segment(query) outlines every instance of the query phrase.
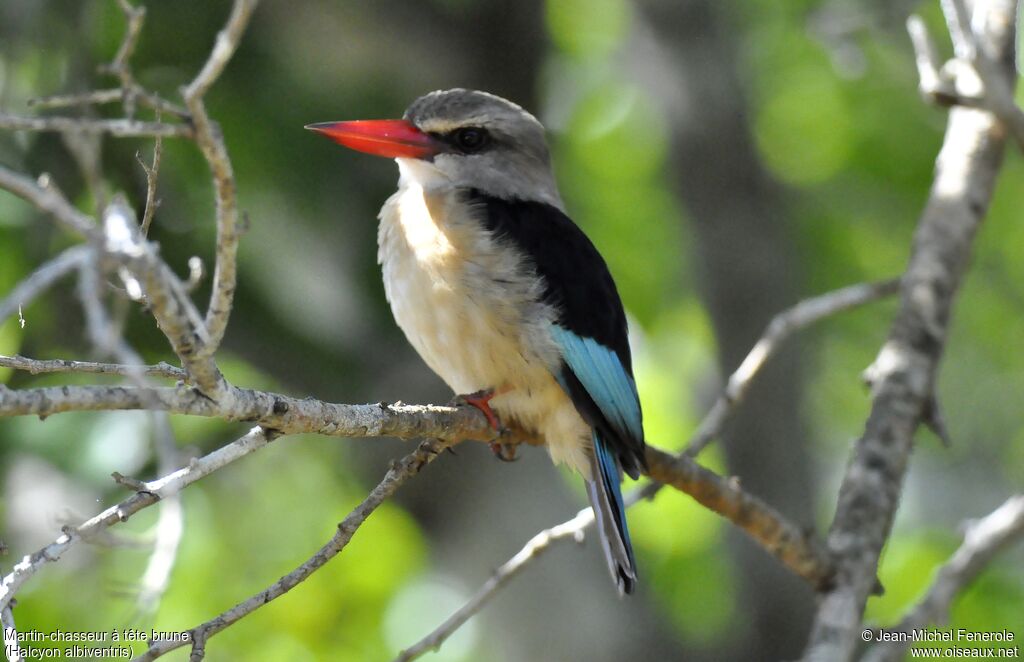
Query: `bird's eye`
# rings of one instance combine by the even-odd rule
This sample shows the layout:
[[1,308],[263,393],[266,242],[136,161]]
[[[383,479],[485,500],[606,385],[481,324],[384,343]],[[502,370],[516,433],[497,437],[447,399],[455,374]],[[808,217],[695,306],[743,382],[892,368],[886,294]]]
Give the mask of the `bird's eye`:
[[464,127],[453,132],[452,138],[456,146],[462,151],[466,153],[472,153],[480,151],[488,144],[490,137],[486,130],[478,127]]

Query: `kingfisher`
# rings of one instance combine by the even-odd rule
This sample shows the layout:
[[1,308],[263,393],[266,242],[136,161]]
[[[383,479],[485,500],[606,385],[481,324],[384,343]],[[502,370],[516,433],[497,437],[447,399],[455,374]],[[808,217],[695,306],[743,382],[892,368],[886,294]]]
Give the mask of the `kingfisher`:
[[[581,229],[567,215],[553,173],[544,127],[532,114],[506,99],[481,91],[454,89],[432,92],[413,101],[401,120],[369,120],[316,123],[306,126],[353,150],[395,159],[399,170],[398,190],[384,204],[379,215],[378,250],[386,295],[397,323],[423,360],[463,401],[481,410],[496,432],[508,421],[541,438],[554,462],[566,464],[584,477],[609,569],[621,595],[632,593],[638,576],[620,487],[621,471],[635,479],[646,469],[641,407],[633,375],[626,317],[615,283],[602,256]],[[514,459],[514,452],[497,443],[491,447],[503,459]]]

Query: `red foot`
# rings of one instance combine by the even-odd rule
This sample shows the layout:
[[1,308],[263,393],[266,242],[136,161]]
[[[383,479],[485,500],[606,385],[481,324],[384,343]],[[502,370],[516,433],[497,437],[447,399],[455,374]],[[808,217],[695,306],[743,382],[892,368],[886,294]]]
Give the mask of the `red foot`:
[[495,395],[494,389],[482,390],[471,394],[458,396],[467,404],[479,409],[486,417],[490,425],[495,432],[501,432],[502,427],[498,418],[491,408],[489,402]]
[[[500,421],[489,405],[489,401],[504,390],[485,389],[471,394],[457,396],[465,403],[478,409],[484,414],[493,430],[499,434],[503,434],[505,430]],[[510,462],[516,460],[516,444],[506,444],[494,440],[490,445],[491,452],[499,459],[506,462]]]

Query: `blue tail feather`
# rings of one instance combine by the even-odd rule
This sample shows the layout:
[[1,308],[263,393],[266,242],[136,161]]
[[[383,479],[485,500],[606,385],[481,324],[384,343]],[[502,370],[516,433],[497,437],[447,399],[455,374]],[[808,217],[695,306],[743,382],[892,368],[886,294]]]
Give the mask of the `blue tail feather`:
[[601,438],[600,434],[595,430],[593,434],[594,451],[593,478],[587,482],[588,491],[600,534],[603,547],[610,570],[617,583],[620,592],[625,594],[632,593],[637,579],[636,565],[625,515],[625,510],[620,487],[620,469],[615,457]]

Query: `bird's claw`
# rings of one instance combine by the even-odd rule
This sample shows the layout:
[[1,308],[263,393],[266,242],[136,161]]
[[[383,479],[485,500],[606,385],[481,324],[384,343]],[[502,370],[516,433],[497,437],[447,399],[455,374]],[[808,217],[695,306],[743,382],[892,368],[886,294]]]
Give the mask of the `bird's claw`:
[[481,411],[485,416],[489,424],[494,431],[500,434],[503,428],[497,416],[490,407],[489,402],[495,395],[494,389],[485,389],[470,394],[458,395],[457,399]]
[[456,400],[478,409],[485,415],[491,428],[497,433],[499,440],[493,440],[489,445],[492,452],[498,459],[504,462],[514,462],[517,458],[517,443],[504,443],[499,439],[505,438],[510,434],[510,430],[503,425],[498,417],[490,407],[489,402],[496,394],[495,389],[485,389],[474,393],[456,396]]
[[518,459],[517,452],[518,444],[514,444],[502,443],[498,441],[494,441],[489,444],[491,451],[496,458],[504,462],[513,462]]

